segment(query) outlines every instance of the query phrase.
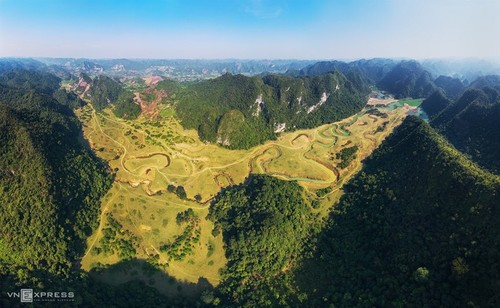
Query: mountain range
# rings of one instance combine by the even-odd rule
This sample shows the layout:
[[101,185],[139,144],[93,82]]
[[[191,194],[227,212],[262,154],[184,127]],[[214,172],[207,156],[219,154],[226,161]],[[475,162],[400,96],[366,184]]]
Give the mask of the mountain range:
[[[1,59],[0,64],[0,265],[1,290],[13,287],[50,290],[64,286],[78,294],[76,304],[84,306],[145,305],[256,307],[267,306],[406,306],[495,307],[500,305],[500,212],[500,76],[487,75],[471,80],[443,73],[435,65],[432,74],[419,62],[378,59],[349,62],[247,61],[241,68],[249,75],[221,71],[238,61],[179,61],[182,71],[197,81],[181,82],[165,78],[154,85],[154,89],[165,92],[175,116],[185,129],[195,129],[202,140],[232,149],[245,149],[275,138],[285,131],[314,127],[349,117],[362,109],[371,90],[378,89],[399,98],[423,98],[422,109],[430,117],[428,122],[409,115],[363,163],[360,171],[344,186],[339,200],[328,201],[326,218],[322,219],[307,190],[295,181],[286,181],[272,175],[252,174],[242,183],[225,187],[207,204],[209,224],[215,235],[222,234],[222,243],[227,263],[220,274],[220,284],[193,298],[167,297],[146,284],[135,281],[113,286],[98,280],[82,270],[79,263],[89,235],[99,227],[102,199],[114,182],[114,172],[97,156],[83,136],[81,123],[74,113],[82,106],[90,104],[97,114],[110,111],[131,122],[141,118],[142,109],[134,99],[134,93],[151,87],[134,81],[144,72],[128,74],[129,70],[147,70],[152,65],[176,65],[174,60],[109,60],[47,59],[45,63],[29,59]],[[187,69],[195,63],[199,67],[217,67],[217,78],[207,79],[202,68],[193,75]],[[143,260],[144,271],[161,272],[158,268]],[[4,295],[1,306],[11,306],[12,302]],[[278,65],[272,73],[263,72],[273,65]],[[122,72],[106,75],[109,69]]]

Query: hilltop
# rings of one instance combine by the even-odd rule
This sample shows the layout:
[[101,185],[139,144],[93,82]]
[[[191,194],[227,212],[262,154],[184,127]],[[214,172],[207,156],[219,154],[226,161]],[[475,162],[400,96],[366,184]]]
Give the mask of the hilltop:
[[465,91],[462,96],[454,101],[449,100],[441,93],[434,94],[422,104],[422,107],[431,114],[431,119],[430,124],[445,136],[457,148],[468,155],[482,166],[497,174],[500,172],[500,166],[498,157],[500,157],[500,123],[498,120],[500,117],[500,92],[490,87],[479,89],[472,87]]
[[49,76],[40,81],[40,74],[18,70],[0,76],[0,143],[2,147],[0,154],[0,203],[5,206],[0,207],[0,231],[3,235],[0,245],[2,263],[2,274],[16,276],[20,279],[25,279],[24,272],[37,276],[36,270],[42,263],[49,274],[68,275],[71,267],[71,263],[83,252],[85,240],[96,226],[100,203],[100,199],[110,186],[112,180],[105,165],[96,157],[83,140],[80,122],[75,116],[66,100],[57,100],[49,94],[62,97],[56,77]]
[[[0,271],[2,286],[35,287],[41,290],[64,287],[76,291],[78,305],[161,305],[166,302],[180,306],[357,306],[496,306],[499,274],[488,269],[498,267],[500,249],[497,208],[500,185],[498,174],[499,90],[497,76],[487,76],[471,81],[437,74],[435,79],[420,63],[379,59],[349,62],[327,61],[294,68],[285,62],[287,73],[217,74],[215,79],[194,70],[191,82],[172,80],[168,76],[129,71],[136,61],[119,60],[106,62],[67,60],[70,65],[13,59],[0,61],[0,202],[0,212]],[[429,124],[409,114],[429,115]],[[185,73],[191,62],[180,64]],[[108,75],[110,64],[117,73]],[[9,299],[2,299],[2,304],[10,305]]]
[[349,79],[340,72],[335,72],[313,77],[289,77],[281,75],[267,75],[263,77],[248,77],[241,75],[226,74],[217,78],[188,85],[179,91],[174,91],[177,95],[178,102],[175,107],[184,127],[196,129],[203,140],[223,145],[233,149],[248,148],[267,140],[276,138],[276,133],[304,128],[311,128],[345,118],[359,111],[364,106],[369,90],[366,84],[358,83],[354,80]]
[[329,303],[342,306],[360,305],[461,306],[469,304],[483,306],[498,304],[498,272],[489,269],[497,267],[500,259],[498,196],[500,189],[500,178],[481,169],[450,145],[427,124],[415,117],[408,117],[367,161],[361,173],[345,186],[345,194],[333,210],[321,237],[316,257],[305,263],[297,278],[307,294],[311,294],[312,305]]

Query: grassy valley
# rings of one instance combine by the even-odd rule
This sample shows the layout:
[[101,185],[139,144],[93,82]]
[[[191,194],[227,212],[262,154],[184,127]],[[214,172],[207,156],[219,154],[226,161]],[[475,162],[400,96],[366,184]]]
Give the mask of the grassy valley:
[[[94,72],[102,68],[91,63],[83,63],[94,75],[64,76],[65,81],[40,67],[25,71],[31,61],[0,72],[0,137],[3,145],[0,154],[1,241],[0,251],[2,286],[66,287],[77,293],[77,305],[115,305],[106,295],[111,293],[121,305],[228,306],[465,306],[486,306],[496,303],[498,275],[487,268],[496,268],[499,248],[496,208],[500,184],[496,170],[496,122],[499,96],[495,78],[482,78],[465,90],[455,79],[439,78],[435,80],[417,62],[372,61],[322,62],[283,75],[269,74],[250,76],[225,74],[217,78],[186,83],[155,76],[143,78],[112,78]],[[411,115],[429,115],[429,124]],[[475,88],[486,81],[489,87]]]
[[0,0],[0,307],[187,307],[206,308],[326,307],[500,307],[500,40],[494,38],[500,30],[500,1],[484,0],[426,1],[308,1],[264,0],[210,1],[189,0],[122,1]]
[[[373,113],[374,107],[368,107],[357,114],[342,121],[313,129],[281,134],[278,139],[247,150],[231,150],[202,142],[194,130],[185,130],[174,116],[170,115],[154,120],[143,118],[134,121],[118,118],[109,110],[99,113],[89,105],[77,111],[83,123],[85,136],[101,158],[107,160],[115,175],[115,183],[103,200],[100,226],[88,241],[88,248],[81,265],[87,270],[105,268],[124,259],[119,250],[105,250],[102,245],[107,246],[106,233],[113,221],[118,222],[121,230],[128,230],[120,235],[134,247],[131,257],[145,260],[179,280],[195,283],[204,278],[215,287],[220,281],[219,271],[226,263],[221,235],[213,236],[214,223],[206,219],[211,201],[222,188],[241,183],[252,173],[270,174],[281,179],[298,181],[304,189],[305,197],[320,217],[327,215],[331,204],[341,196],[341,188],[361,167],[361,163],[406,115],[411,107],[381,108],[378,113]],[[160,279],[154,279],[154,285],[167,294],[177,294],[176,285]],[[191,208],[196,218],[194,224],[176,223],[176,217]],[[355,144],[356,150],[347,161],[334,154],[345,148],[352,149]],[[141,269],[130,268],[119,280],[126,281],[138,277],[130,274]],[[200,290],[189,289],[199,295]]]

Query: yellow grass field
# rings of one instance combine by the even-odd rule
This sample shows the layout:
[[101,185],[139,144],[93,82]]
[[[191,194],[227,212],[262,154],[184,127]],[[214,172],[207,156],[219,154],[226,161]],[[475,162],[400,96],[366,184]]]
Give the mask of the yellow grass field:
[[[102,201],[100,226],[88,240],[87,252],[81,261],[82,268],[89,271],[99,264],[115,264],[121,260],[116,254],[106,255],[96,252],[102,244],[103,230],[108,224],[107,218],[109,214],[121,224],[123,233],[135,238],[136,259],[154,261],[165,274],[180,282],[195,283],[204,278],[213,286],[220,282],[219,271],[225,264],[222,236],[212,237],[213,224],[206,219],[210,201],[223,187],[241,183],[251,173],[265,173],[287,180],[296,180],[304,187],[311,198],[317,198],[314,191],[331,186],[331,192],[321,198],[321,206],[316,211],[323,215],[328,213],[329,208],[342,194],[341,187],[362,167],[362,162],[404,118],[412,107],[378,108],[385,116],[370,114],[364,110],[353,116],[336,123],[328,124],[312,129],[284,133],[277,139],[247,150],[230,150],[200,141],[195,130],[185,130],[173,116],[155,122],[144,118],[132,121],[116,118],[109,109],[97,114],[90,104],[77,111],[84,126],[84,134],[97,155],[106,161],[116,174],[114,185]],[[199,241],[194,243],[192,251],[180,260],[171,259],[160,247],[172,242],[186,230],[186,226],[175,222],[177,214],[189,208],[193,209],[199,220],[194,232],[199,232]],[[181,292],[176,284],[161,276],[148,277],[138,268],[115,273],[102,274],[102,280],[111,280],[109,275],[118,280],[143,279],[167,295],[174,295],[179,292],[188,295],[197,288],[185,288]],[[345,168],[340,170],[335,154],[344,148],[358,145],[357,157]],[[166,189],[168,185],[183,186],[187,195],[186,201]],[[201,196],[201,201],[195,201],[195,195]]]

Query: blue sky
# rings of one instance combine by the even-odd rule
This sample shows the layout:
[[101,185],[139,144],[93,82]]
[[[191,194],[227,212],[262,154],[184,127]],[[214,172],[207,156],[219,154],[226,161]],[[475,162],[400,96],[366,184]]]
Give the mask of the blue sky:
[[0,0],[0,56],[22,56],[113,58],[194,58],[339,59],[350,59],[378,57],[429,58],[462,58],[466,57],[489,58],[500,58],[500,42],[497,38],[500,32],[500,0],[264,0],[139,0],[135,1],[129,0]]

